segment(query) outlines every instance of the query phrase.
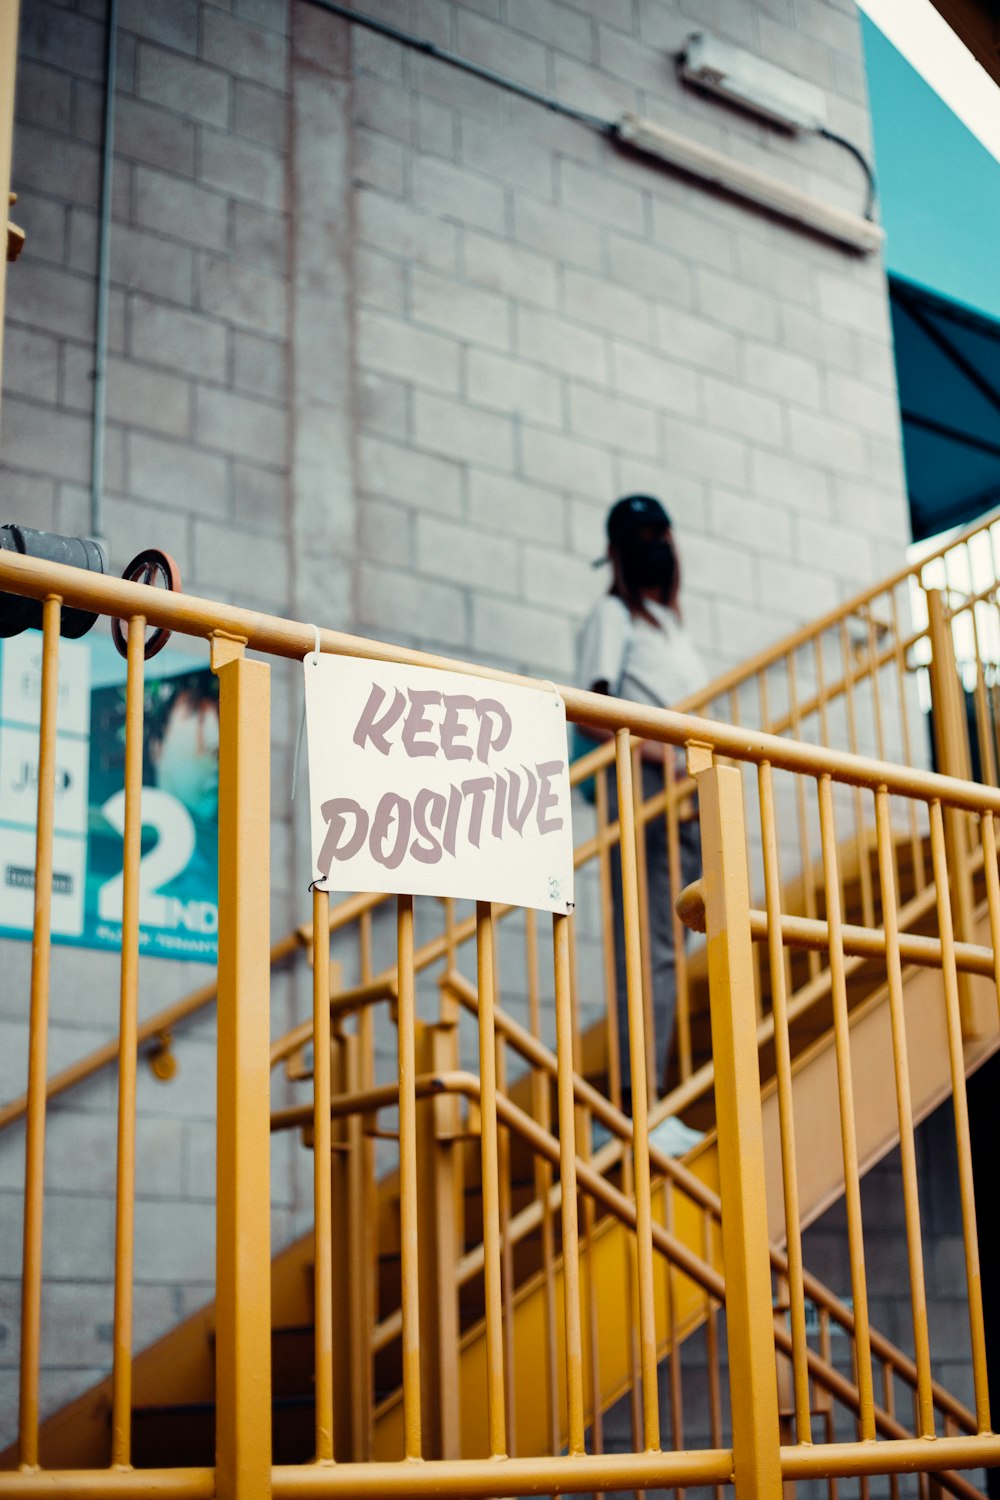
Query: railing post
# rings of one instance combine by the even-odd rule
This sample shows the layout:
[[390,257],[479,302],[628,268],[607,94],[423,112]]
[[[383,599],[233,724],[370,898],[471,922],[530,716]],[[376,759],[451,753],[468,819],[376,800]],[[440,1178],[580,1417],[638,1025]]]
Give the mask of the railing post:
[[[972,776],[967,716],[951,626],[942,591],[929,589],[926,594],[931,647],[930,676],[936,761],[939,773],[967,780]],[[968,943],[974,940],[973,922],[974,894],[969,868],[970,832],[968,816],[956,808],[944,808],[945,841],[955,938]],[[964,1039],[980,1035],[995,1024],[995,1010],[988,1008],[980,1015],[975,999],[983,987],[974,985],[969,974],[962,972],[958,977],[960,1014]]]
[[[337,1461],[352,1460],[360,1457],[354,1447],[354,1408],[365,1396],[365,1385],[355,1389],[351,1359],[351,1305],[359,1300],[359,1288],[352,1284],[352,1243],[361,1207],[354,1199],[350,1165],[352,1119],[341,1117],[331,1121],[331,1148],[325,1168],[330,1180],[331,1223],[328,1252],[332,1276],[330,1333],[332,1338],[331,1361],[333,1404],[333,1455]],[[343,1034],[338,1023],[330,1044],[331,1098],[348,1093],[359,1086],[354,1080],[351,1053],[356,1037]],[[318,1138],[313,1147],[318,1150]]]
[[269,666],[244,659],[242,643],[215,636],[212,643],[212,665],[220,680],[218,1057],[217,1150],[216,1491],[219,1500],[265,1500],[271,1494],[269,918],[270,751]]
[[[460,1457],[461,1393],[459,1371],[459,1307],[456,1265],[459,1253],[459,1181],[457,1171],[461,1153],[459,1101],[456,1095],[444,1093],[417,1103],[417,1124],[421,1257],[419,1265],[423,1411],[424,1457],[448,1459]],[[458,1068],[458,1026],[417,1022],[415,1034],[416,1072],[420,1073],[444,1073]]]
[[713,766],[708,747],[690,746],[689,769],[696,774],[700,811],[719,1161],[729,1349],[735,1486],[738,1500],[780,1500],[782,1489],[775,1349],[752,952],[749,916],[750,908],[741,773],[735,768]]
[[930,672],[935,747],[938,772],[967,780],[972,775],[967,724],[950,620],[947,613],[942,590],[926,590],[931,653]]
[[[343,1138],[346,1146],[348,1203],[346,1284],[348,1289],[346,1326],[348,1330],[349,1355],[346,1388],[348,1396],[350,1439],[346,1451],[355,1462],[370,1459],[368,1435],[372,1416],[373,1396],[369,1317],[369,1281],[371,1274],[368,1239],[373,1227],[368,1222],[369,1207],[366,1183],[366,1155],[365,1118],[360,1115],[352,1115],[344,1123]],[[365,1088],[361,1036],[356,1032],[343,1036],[346,1083],[348,1091],[355,1092]]]

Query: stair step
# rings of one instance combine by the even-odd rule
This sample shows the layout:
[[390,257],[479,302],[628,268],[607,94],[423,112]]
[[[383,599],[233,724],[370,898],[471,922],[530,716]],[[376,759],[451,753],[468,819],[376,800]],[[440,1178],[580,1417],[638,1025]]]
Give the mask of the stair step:
[[312,1401],[315,1358],[315,1340],[313,1324],[284,1327],[272,1330],[272,1388],[277,1398],[307,1397]]
[[[132,1415],[133,1466],[140,1469],[185,1466],[215,1466],[215,1403],[204,1402],[169,1406],[136,1407]],[[315,1407],[312,1395],[275,1397],[272,1407],[273,1463],[303,1463],[313,1459],[315,1447]]]

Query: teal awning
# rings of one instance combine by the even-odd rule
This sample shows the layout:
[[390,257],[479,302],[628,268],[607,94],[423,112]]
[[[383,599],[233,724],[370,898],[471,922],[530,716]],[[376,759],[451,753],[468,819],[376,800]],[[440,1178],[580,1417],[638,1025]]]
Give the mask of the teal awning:
[[906,467],[914,540],[919,540],[972,520],[1000,502],[1000,324],[894,276],[889,283]]

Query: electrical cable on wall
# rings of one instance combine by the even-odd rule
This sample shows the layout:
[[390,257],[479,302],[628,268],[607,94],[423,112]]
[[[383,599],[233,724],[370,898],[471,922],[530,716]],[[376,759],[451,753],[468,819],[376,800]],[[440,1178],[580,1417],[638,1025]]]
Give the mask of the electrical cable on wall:
[[616,123],[566,104],[552,96],[531,88],[495,71],[463,57],[428,40],[329,0],[309,0],[312,4],[327,12],[388,37],[402,44],[538,104],[551,111],[578,121],[603,134],[613,136],[617,133]]
[[581,110],[418,36],[331,0],[308,0],[312,5],[330,14],[370,30],[558,114],[574,120],[625,147],[629,147],[708,184],[746,200],[861,252],[878,249],[884,236],[874,219],[876,188],[874,171],[863,152],[852,142],[817,122],[807,130],[848,150],[860,163],[867,179],[867,197],[863,217],[834,207],[696,142],[640,117],[628,114],[615,121]]
[[877,193],[877,183],[873,166],[863,152],[847,138],[825,127],[820,127],[816,132],[820,137],[840,146],[854,156],[861,166],[867,179],[868,191],[864,215],[867,220],[874,222]]

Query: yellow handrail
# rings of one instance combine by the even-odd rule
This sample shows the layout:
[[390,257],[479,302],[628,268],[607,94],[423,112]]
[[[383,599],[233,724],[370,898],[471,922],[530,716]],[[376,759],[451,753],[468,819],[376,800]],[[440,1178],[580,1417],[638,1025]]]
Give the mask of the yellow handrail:
[[[378,995],[397,999],[399,1085],[373,1093],[371,1034],[336,1028],[329,1061],[314,1074],[312,1106],[294,1118],[330,1123],[337,1093],[372,1107],[382,1097],[399,1101],[403,1454],[421,1464],[338,1466],[336,1483],[365,1493],[507,1493],[670,1481],[714,1482],[721,1454],[739,1487],[776,1500],[784,1478],[811,1470],[811,1433],[797,1412],[797,1443],[781,1444],[775,1388],[775,1352],[831,1389],[858,1417],[862,1439],[886,1436],[888,1443],[820,1444],[829,1474],[963,1468],[1000,1459],[1000,1440],[990,1434],[965,1069],[995,1043],[996,1021],[976,1054],[983,988],[963,994],[962,979],[1000,978],[1000,884],[994,839],[1000,789],[856,751],[862,719],[850,670],[842,694],[850,749],[814,745],[758,729],[563,689],[569,716],[613,733],[622,814],[616,835],[598,808],[597,860],[616,836],[623,851],[633,1094],[639,1105],[619,1186],[575,1149],[578,1104],[593,1105],[579,1076],[574,935],[567,917],[552,922],[552,967],[557,1023],[558,1138],[507,1096],[496,1043],[510,1031],[498,1017],[494,911],[481,904],[475,915],[480,1078],[432,1061],[439,1032],[456,1032],[451,995],[435,1029],[417,1019],[415,978],[422,953],[433,953],[453,971],[461,927],[446,906],[444,935],[414,952],[412,900],[398,897],[395,984],[372,976],[370,898],[357,898],[360,987],[342,997],[342,1009]],[[0,580],[45,598],[45,677],[36,894],[21,1382],[20,1476],[0,1479],[0,1493],[16,1493],[38,1470],[48,919],[52,826],[48,801],[54,761],[59,612],[62,600],[128,616],[130,637],[140,622],[160,623],[211,639],[213,665],[223,682],[221,791],[228,881],[220,925],[219,1166],[218,1487],[232,1493],[241,1472],[255,1490],[292,1495],[330,1487],[328,1469],[272,1464],[266,1380],[269,1359],[268,1002],[267,892],[268,666],[245,659],[248,642],[281,657],[313,646],[299,625],[13,559],[0,559]],[[899,1105],[898,1137],[911,1156],[913,1123],[900,977],[902,962],[932,958],[944,982],[921,1002],[933,1020],[954,1106],[976,1404],[975,1434],[932,1446],[922,1410],[923,1459],[871,1382],[871,1357],[894,1359],[868,1327],[859,1181],[865,1143],[854,1098],[847,979],[851,950],[885,955],[892,1006],[892,1062]],[[673,1224],[683,1205],[667,1193],[661,1219],[651,1212],[649,1121],[642,1106],[641,948],[643,860],[629,788],[636,738],[685,748],[700,800],[725,1287],[712,1265]],[[841,1325],[852,1330],[858,1385],[830,1376],[799,1325],[775,1327],[772,1274],[786,1269],[794,1306],[808,1284],[800,1263],[776,1262],[768,1242],[764,1145],[752,940],[767,932],[774,994],[793,938],[827,950],[836,1052],[829,1052],[842,1159],[854,1308]],[[456,1389],[454,1347],[439,1350],[449,1382],[428,1392],[419,1345],[437,1329],[426,1325],[427,1293],[455,1294],[448,1225],[430,1275],[417,1209],[428,1160],[454,1150],[455,1123],[416,1109],[418,1072],[462,1092],[479,1106],[485,1228],[483,1258],[488,1432],[480,1459],[457,1463],[427,1446],[425,1408]],[[505,1140],[512,1129],[559,1171],[561,1188],[563,1411],[557,1416],[573,1452],[529,1461],[504,1456],[513,1445],[506,1372],[512,1359],[511,1200]],[[651,1252],[669,1256],[662,1293],[670,1302],[674,1275],[704,1290],[709,1308],[726,1292],[733,1427],[732,1453],[719,1443],[678,1463],[659,1454],[657,1342],[661,1320]],[[584,1454],[585,1366],[594,1362],[595,1332],[585,1308],[597,1264],[588,1200],[600,1202],[637,1236],[625,1317],[643,1364],[643,1428],[626,1463]],[[822,881],[804,915],[782,909],[781,881],[768,880],[763,914],[751,906],[742,777],[728,760],[758,767],[762,789],[773,771],[788,773],[798,804],[819,821]],[[936,937],[898,932],[896,807],[914,821],[912,890],[936,916]],[[128,1163],[133,1122],[119,1114],[118,1220],[124,1252],[116,1257],[116,1306],[127,1329],[133,1293],[128,1235],[133,1208]],[[877,811],[877,846],[862,840],[855,879],[864,917],[853,923],[842,876],[841,810]],[[937,676],[948,690],[948,769],[959,758],[958,697],[940,607],[931,622]],[[325,646],[378,659],[467,667],[330,632]],[[926,1318],[913,1184],[904,1171],[914,1319]],[[329,925],[312,928],[315,1016],[327,1015]],[[989,949],[968,930],[976,860],[990,922]],[[338,1279],[325,1274],[315,1280],[326,1350]],[[115,1390],[127,1392],[132,1348],[124,1335],[115,1342]],[[342,1457],[322,1436],[333,1420],[328,1389],[316,1411],[317,1453]],[[129,1399],[116,1402],[119,1470],[127,1469]],[[783,1130],[778,1160],[785,1180],[796,1171],[794,1136]],[[790,1052],[776,1047],[780,1099],[789,1102]],[[123,960],[123,998],[138,954],[134,921]],[[914,1365],[919,1396],[930,1390],[929,1364],[918,1344]],[[797,734],[802,714],[790,671],[788,715]],[[761,829],[775,843],[774,807],[761,799]],[[93,1482],[94,1493],[114,1493],[118,1469]],[[349,1137],[330,1138],[335,1177]],[[39,1470],[39,1482],[57,1489],[71,1479]],[[818,713],[832,702],[822,681],[817,657]],[[947,1419],[968,1428],[968,1416],[953,1402]],[[814,870],[806,823],[803,876]],[[776,1038],[792,1007],[773,1010]],[[135,753],[136,714],[128,725],[126,750]],[[126,900],[134,911],[138,888],[134,867]],[[327,1201],[324,1223],[337,1224],[337,1209]],[[872,730],[882,743],[876,693]],[[351,1164],[366,1148],[352,1136]],[[676,811],[668,776],[665,813]],[[451,1178],[439,1206],[455,1201]],[[929,841],[932,884],[922,866]],[[868,618],[869,661],[877,658]],[[804,992],[819,981],[818,960]]]
[[[774,665],[867,607],[871,602],[909,578],[919,578],[929,566],[992,527],[1000,518],[999,508],[933,552],[854,595],[851,599],[719,676],[677,704],[677,712],[693,713],[732,693]],[[290,622],[189,598],[183,611],[185,628],[200,635],[221,632],[277,654],[298,655],[289,642],[295,628]],[[216,999],[216,984],[213,980],[140,1024],[136,1038],[141,1047],[197,1014]],[[57,1097],[113,1063],[119,1054],[117,1037],[51,1077],[47,1097]],[[895,648],[888,647],[874,659],[854,668],[824,693],[827,704],[893,658],[893,649],[909,650],[922,633],[912,633]],[[570,775],[575,786],[610,766],[614,759],[613,742],[598,745],[574,762]],[[358,896],[331,908],[331,931],[336,931],[386,899]],[[277,966],[312,940],[310,924],[301,924],[272,947],[271,966]],[[142,587],[114,579],[93,579],[89,575],[78,602],[93,598],[91,586],[108,583],[121,611],[126,597],[135,605]],[[646,823],[667,807],[667,802],[682,803],[693,783],[686,779],[667,793],[646,800],[640,811]],[[617,841],[618,823],[610,823],[600,837],[583,841],[574,853],[578,867]],[[30,559],[4,555],[3,564],[13,561],[15,571],[3,584],[8,590],[28,592],[33,567],[46,568]],[[336,639],[336,650],[379,657],[379,643],[360,642],[354,637],[321,632],[322,640]],[[794,727],[794,721],[818,711],[819,697],[802,702],[796,713],[780,716],[771,727],[779,734]],[[28,1096],[23,1095],[0,1107],[0,1131],[24,1116]],[[435,659],[435,663],[510,681],[525,681],[508,673]],[[428,661],[424,654],[385,646],[391,660]],[[963,600],[960,612],[995,593],[995,585]],[[211,615],[211,628],[195,628],[204,611],[189,607],[201,605]],[[161,623],[154,603],[142,600],[152,623]],[[74,590],[66,585],[62,598],[73,603]],[[176,613],[171,618],[176,629],[181,625]]]
[[[572,1074],[575,1101],[611,1132],[613,1139],[590,1157],[589,1170],[603,1177],[621,1163],[623,1151],[633,1140],[633,1122],[583,1077]],[[722,1216],[722,1200],[694,1172],[650,1143],[650,1159],[655,1168],[718,1223]],[[523,1059],[555,1080],[558,1072],[558,1057],[498,1006],[493,1013],[497,1031]],[[398,1086],[388,1084],[379,1088],[331,1097],[331,1117],[341,1119],[354,1114],[366,1115],[397,1103]],[[803,1288],[815,1305],[823,1307],[846,1334],[854,1333],[854,1313],[819,1279],[804,1270]],[[559,1156],[554,1136],[542,1151],[542,1134],[536,1122],[510,1101],[497,1104],[506,1121],[554,1164]],[[872,1352],[915,1391],[918,1372],[913,1361],[879,1332],[871,1330]],[[417,1097],[427,1098],[453,1090],[476,1098],[479,1082],[470,1074],[421,1075],[416,1082]],[[935,1406],[968,1433],[976,1433],[976,1415],[935,1380],[931,1387]],[[278,1132],[303,1127],[313,1122],[311,1104],[272,1109],[271,1129]],[[903,947],[908,962],[941,967],[941,943],[912,936]],[[440,981],[472,1015],[479,1015],[476,988],[462,975],[449,970]],[[507,1232],[515,1244],[537,1228],[542,1206],[535,1200],[510,1221]],[[460,1258],[455,1271],[456,1285],[465,1287],[483,1268],[485,1252],[482,1244]],[[390,1314],[373,1330],[373,1348],[380,1351],[402,1332],[399,1312]],[[981,947],[960,955],[969,971],[994,976],[992,951]],[[690,1258],[686,1246],[683,1269],[697,1279],[714,1294],[720,1286],[710,1268]],[[684,904],[698,930],[704,929],[704,905],[701,890],[686,891]],[[370,983],[360,1003],[372,1003],[392,997],[392,984],[383,978]],[[884,935],[868,934],[857,940],[863,954],[885,953]],[[775,1273],[788,1276],[788,1257],[773,1245],[769,1255]],[[651,1127],[671,1112],[672,1095],[650,1111]],[[794,939],[815,941],[818,935],[784,919]],[[767,937],[766,914],[750,913],[759,938]],[[558,1181],[550,1188],[549,1205],[557,1211],[562,1201],[562,1187]],[[833,1390],[822,1365],[810,1370],[826,1388]],[[675,1247],[657,1239],[657,1250],[671,1259]],[[977,1493],[959,1480],[955,1493]],[[621,1220],[620,1207],[606,1202],[607,1209]],[[907,1431],[898,1423],[896,1437]],[[853,936],[864,929],[844,929]]]
[[[658,1224],[652,1225],[652,1244],[658,1254],[680,1269],[722,1305],[727,1300],[723,1275],[691,1253],[689,1246]],[[619,1222],[633,1229],[636,1224],[635,1202],[608,1182],[593,1160],[578,1157],[575,1169],[580,1186]],[[508,1098],[497,1095],[498,1117],[527,1143],[532,1151],[557,1166],[560,1160],[560,1141]],[[413,1084],[416,1098],[427,1099],[451,1092],[478,1104],[482,1094],[480,1078],[470,1072],[456,1071],[416,1076]],[[399,1086],[392,1084],[331,1098],[329,1111],[334,1119],[371,1114],[399,1103]],[[721,1221],[721,1201],[698,1180],[653,1145],[649,1152],[657,1170],[691,1191],[691,1196],[716,1219]],[[859,1403],[858,1387],[810,1350],[809,1373],[818,1384],[856,1411]],[[807,1275],[808,1293],[827,1309],[845,1330],[854,1330],[854,1315],[817,1279]],[[908,1384],[916,1385],[914,1364],[885,1338],[873,1335],[873,1348]],[[934,1396],[940,1408],[969,1433],[977,1432],[975,1415],[935,1382]],[[594,1091],[589,1092],[595,1106],[600,1100],[602,1121],[619,1136],[620,1145],[633,1141],[633,1123]],[[271,1111],[271,1129],[277,1132],[312,1124],[312,1104]],[[913,1434],[889,1412],[878,1406],[875,1410],[878,1431],[884,1438],[905,1439]],[[941,1474],[942,1483],[956,1495],[979,1498],[980,1493],[955,1473]],[[776,1319],[775,1341],[785,1354],[791,1354],[791,1338]],[[776,1250],[771,1251],[772,1265],[780,1272],[788,1272],[787,1260]],[[395,1318],[392,1332],[401,1333],[400,1319]]]
[[890,592],[909,578],[919,579],[931,565],[1000,522],[1000,508],[996,508],[932,552],[858,592],[845,602],[757,653],[742,664],[723,673],[704,689],[688,696],[677,706],[693,711],[707,703],[726,694],[840,623],[857,615],[880,596]]

